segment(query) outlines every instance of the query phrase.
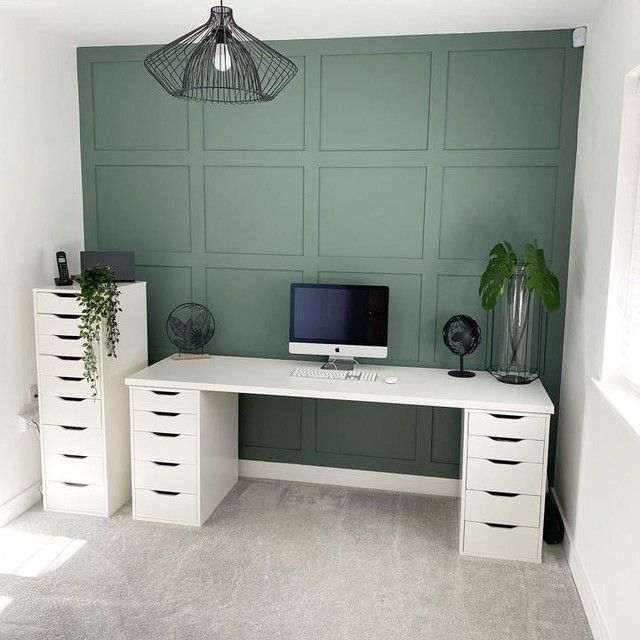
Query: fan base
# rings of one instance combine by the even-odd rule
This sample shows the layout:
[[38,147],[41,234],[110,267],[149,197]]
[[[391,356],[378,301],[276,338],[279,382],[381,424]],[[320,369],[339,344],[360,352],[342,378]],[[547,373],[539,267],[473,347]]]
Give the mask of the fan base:
[[184,354],[175,354],[171,356],[171,360],[190,360],[209,359],[211,356],[208,354],[192,354],[186,353]]
[[453,377],[464,378],[468,378],[475,377],[476,374],[474,372],[466,370],[453,370],[448,372],[448,376],[449,375]]

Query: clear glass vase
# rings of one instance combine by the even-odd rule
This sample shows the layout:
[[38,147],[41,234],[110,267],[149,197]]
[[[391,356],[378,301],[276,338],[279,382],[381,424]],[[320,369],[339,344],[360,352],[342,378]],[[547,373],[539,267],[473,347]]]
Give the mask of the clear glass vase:
[[490,359],[487,370],[499,380],[511,384],[527,384],[543,375],[546,347],[547,315],[539,301],[525,286],[525,271],[523,265],[517,265],[515,274],[510,278],[503,295],[499,297],[497,304],[489,319],[489,337],[490,347],[487,353]]

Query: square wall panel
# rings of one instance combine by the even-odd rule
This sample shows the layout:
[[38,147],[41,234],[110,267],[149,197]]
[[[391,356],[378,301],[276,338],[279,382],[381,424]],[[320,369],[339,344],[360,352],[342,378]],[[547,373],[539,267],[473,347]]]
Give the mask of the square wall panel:
[[418,274],[395,274],[335,272],[319,272],[318,277],[319,283],[346,284],[384,285],[389,286],[389,326],[388,331],[389,359],[395,361],[417,362],[419,358],[421,291],[422,276]]
[[439,258],[452,259],[487,259],[490,250],[498,241],[509,240],[518,254],[522,253],[525,243],[536,239],[545,252],[547,259],[551,258],[556,207],[557,177],[557,166],[514,166],[492,167],[469,166],[465,167],[448,167],[444,168]]
[[302,167],[267,167],[211,166],[205,168],[206,251],[212,253],[291,255],[301,255],[303,251],[303,193],[304,171]]
[[204,115],[204,149],[210,150],[304,150],[304,100],[305,78],[304,57],[292,57],[293,62],[298,66],[298,72],[292,80],[273,101],[257,105],[224,105],[203,103]]
[[164,90],[145,69],[142,61],[108,61],[92,63],[94,144],[96,150],[185,150],[189,148],[188,103],[168,95]]
[[318,400],[316,416],[316,437],[315,452],[337,454],[409,460],[416,460],[416,432],[417,424],[415,407],[373,403]]
[[524,149],[555,148],[559,147],[564,77],[565,53],[563,48],[475,51],[454,51],[449,53],[445,137],[445,149]]
[[320,168],[319,203],[319,252],[321,256],[407,258],[422,258],[425,208],[426,169],[419,167],[329,168]]
[[191,247],[189,166],[106,166],[96,166],[96,202],[98,225],[98,249],[148,251],[189,252]]
[[224,354],[271,357],[284,357],[288,356],[289,330],[289,292],[291,283],[302,281],[303,275],[301,271],[288,270],[207,268],[206,273],[206,293],[207,305],[212,311],[216,320],[216,333],[214,337],[214,352]]
[[432,413],[431,462],[435,463],[452,464],[459,464],[460,460],[462,414],[461,410],[448,408],[434,407]]
[[152,265],[136,265],[136,279],[147,282],[147,302],[148,336],[150,350],[173,349],[177,350],[168,338],[165,328],[168,315],[176,306],[192,301],[192,276],[191,267],[158,266]]
[[301,447],[302,403],[301,398],[241,394],[239,405],[239,446],[244,446],[292,450],[299,451]]
[[322,57],[320,118],[321,136],[320,142],[321,150],[411,150],[427,148],[429,105],[430,67],[431,59],[429,53],[386,53],[382,54],[327,55]]
[[481,341],[475,352],[464,358],[466,368],[484,370],[485,361],[487,313],[482,307],[478,291],[480,280],[480,276],[454,275],[439,275],[437,279],[437,289],[435,339],[435,362],[440,366],[449,366],[457,368],[459,364],[459,358],[450,351],[443,342],[442,329],[447,320],[454,315],[463,314],[471,316],[479,324],[481,331]]

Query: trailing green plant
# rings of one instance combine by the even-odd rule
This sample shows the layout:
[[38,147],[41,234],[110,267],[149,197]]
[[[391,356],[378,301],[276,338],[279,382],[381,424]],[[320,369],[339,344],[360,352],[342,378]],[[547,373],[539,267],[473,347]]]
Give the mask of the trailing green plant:
[[120,334],[117,322],[117,313],[121,310],[119,300],[120,292],[115,281],[114,273],[106,267],[99,265],[95,265],[84,270],[76,279],[80,287],[78,298],[82,311],[79,328],[84,354],[84,377],[90,384],[95,398],[98,375],[98,358],[96,352],[96,346],[102,339],[104,326],[104,344],[106,356],[116,357],[116,348]]
[[523,263],[525,275],[525,288],[537,298],[547,312],[555,311],[560,305],[559,281],[557,277],[547,266],[543,249],[538,247],[537,241],[525,244],[524,261],[519,261],[517,255],[507,240],[497,244],[491,249],[489,262],[481,277],[479,292],[483,308],[487,310],[493,310],[499,297],[503,295],[510,278],[515,275],[517,266]]

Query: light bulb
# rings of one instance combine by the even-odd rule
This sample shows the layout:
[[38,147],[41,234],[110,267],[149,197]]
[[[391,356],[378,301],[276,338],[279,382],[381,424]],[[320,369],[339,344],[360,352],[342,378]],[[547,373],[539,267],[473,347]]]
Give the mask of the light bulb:
[[213,65],[216,69],[221,72],[226,72],[231,66],[231,58],[229,50],[227,45],[223,43],[218,43],[215,48]]

